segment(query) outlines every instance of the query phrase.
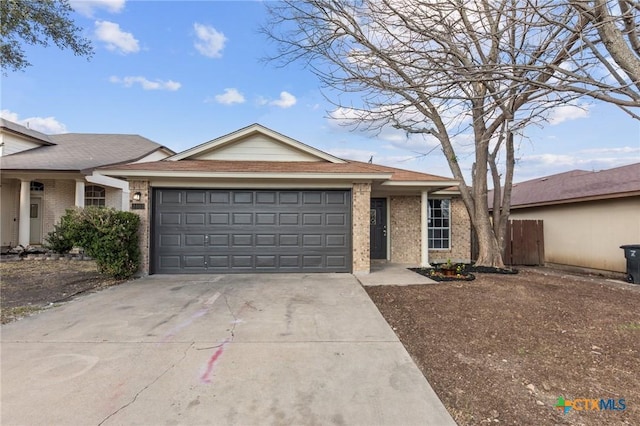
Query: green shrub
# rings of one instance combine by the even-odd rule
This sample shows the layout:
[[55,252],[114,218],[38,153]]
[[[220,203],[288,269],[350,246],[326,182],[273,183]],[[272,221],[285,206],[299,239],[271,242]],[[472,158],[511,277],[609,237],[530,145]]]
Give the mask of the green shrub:
[[95,259],[99,272],[117,278],[129,278],[138,270],[140,259],[140,253],[138,243],[138,229],[141,219],[135,213],[119,211],[110,208],[92,207],[68,210],[61,220],[61,224],[66,222],[69,234],[75,245],[83,248],[86,254]]
[[54,226],[54,230],[48,233],[48,234],[45,238],[44,248],[51,250],[55,253],[62,254],[67,254],[74,248],[73,229],[69,217],[65,215],[61,219],[60,223]]

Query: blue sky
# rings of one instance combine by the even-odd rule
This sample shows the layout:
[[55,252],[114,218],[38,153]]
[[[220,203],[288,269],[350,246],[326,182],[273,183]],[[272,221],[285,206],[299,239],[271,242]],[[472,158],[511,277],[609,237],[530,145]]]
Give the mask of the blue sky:
[[[376,163],[445,176],[452,176],[445,159],[431,143],[388,129],[377,135],[349,131],[329,116],[341,116],[322,94],[318,80],[299,63],[281,68],[261,60],[275,49],[258,30],[267,18],[262,1],[144,1],[102,0],[90,2],[73,0],[73,18],[93,44],[96,53],[90,61],[54,47],[26,47],[32,67],[2,76],[1,116],[47,133],[79,132],[140,134],[178,152],[254,123],[258,123],[339,157],[366,161],[372,156]],[[640,123],[616,108],[602,103],[583,103],[582,108],[568,107],[554,111],[545,127],[533,127],[516,141],[518,146],[515,182],[574,169],[600,170],[640,161]],[[458,157],[467,176],[473,160],[467,153]]]

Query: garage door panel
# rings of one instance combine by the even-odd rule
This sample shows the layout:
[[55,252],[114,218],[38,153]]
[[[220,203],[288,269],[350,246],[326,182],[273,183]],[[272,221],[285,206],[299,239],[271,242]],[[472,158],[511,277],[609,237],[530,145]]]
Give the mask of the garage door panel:
[[209,224],[212,225],[226,225],[230,223],[229,219],[230,215],[230,213],[210,213],[209,216]]
[[186,193],[186,204],[205,204],[206,202],[206,194],[203,190],[202,192],[198,191],[191,191]]
[[274,205],[276,204],[277,194],[276,192],[258,192],[256,195],[256,204],[265,204]]
[[279,203],[282,204],[298,204],[299,202],[299,193],[297,192],[291,192],[283,191],[279,193]]
[[181,256],[171,255],[160,255],[159,258],[159,268],[169,270],[181,270]]
[[182,214],[178,212],[179,213],[173,212],[162,212],[159,217],[159,224],[162,226],[173,226],[182,224]]
[[347,245],[347,239],[345,235],[341,234],[328,234],[330,235],[326,235],[326,246],[335,248],[342,247],[346,247]]
[[256,213],[256,217],[255,221],[256,225],[275,225],[276,221],[276,213]]
[[321,226],[322,224],[322,220],[323,214],[319,213],[304,213],[303,216],[302,224],[305,226]]
[[255,258],[255,262],[256,268],[271,268],[275,269],[277,266],[277,256],[273,255],[257,255]]
[[280,213],[279,216],[279,225],[282,226],[287,226],[298,225],[299,223],[299,214],[297,213]]
[[159,238],[159,245],[162,247],[180,247],[182,239],[180,234],[161,234]]
[[234,204],[252,204],[253,202],[253,193],[251,192],[234,192],[233,195],[233,200]]
[[257,234],[256,237],[256,246],[263,247],[275,247],[276,245],[276,241],[277,237],[276,234]]
[[183,258],[183,264],[184,268],[197,268],[204,269],[206,266],[206,257],[203,255],[184,255]]
[[329,213],[325,216],[326,220],[326,224],[329,226],[343,226],[347,223],[347,218],[346,214],[338,213]]
[[253,223],[253,214],[251,213],[233,213],[232,216],[232,224],[235,225],[252,225]]
[[286,191],[260,190],[255,191],[167,189],[155,189],[153,195],[153,221],[152,273],[224,273],[260,271],[267,272],[349,272],[351,268],[351,222],[350,191],[322,190]]
[[204,225],[205,223],[205,213],[186,213],[184,216],[184,222],[187,226],[192,225]]

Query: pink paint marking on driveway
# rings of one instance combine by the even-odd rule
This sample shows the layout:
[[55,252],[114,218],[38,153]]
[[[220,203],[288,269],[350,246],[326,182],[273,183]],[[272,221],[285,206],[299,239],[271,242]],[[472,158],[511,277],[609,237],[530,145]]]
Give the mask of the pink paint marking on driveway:
[[224,351],[225,346],[229,343],[229,339],[227,337],[212,355],[208,361],[206,368],[204,372],[201,377],[201,381],[204,383],[211,383],[211,375],[216,362],[220,357]]

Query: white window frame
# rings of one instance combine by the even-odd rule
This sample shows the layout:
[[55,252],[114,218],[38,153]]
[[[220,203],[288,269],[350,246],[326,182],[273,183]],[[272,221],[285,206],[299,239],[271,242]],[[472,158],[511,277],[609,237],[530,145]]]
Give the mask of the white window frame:
[[[85,192],[84,203],[85,207],[91,206],[106,207],[106,188],[102,186],[98,185],[85,185]],[[103,195],[101,197],[99,192]],[[98,189],[98,191],[95,190]]]
[[[441,250],[446,251],[451,250],[451,199],[432,198],[428,200],[428,216],[427,220],[428,226],[428,250]],[[444,202],[446,201],[448,205],[447,212],[448,214],[446,218],[441,215],[434,218],[433,215],[435,211],[442,211],[442,202]],[[434,225],[437,220],[446,220],[447,226],[442,225],[438,226]],[[440,241],[442,247],[435,247],[435,241]],[[446,231],[447,236],[443,237],[442,231]],[[440,207],[436,208],[436,202],[440,203]],[[440,236],[436,237],[437,231],[440,231]],[[443,245],[446,241],[446,247]]]

